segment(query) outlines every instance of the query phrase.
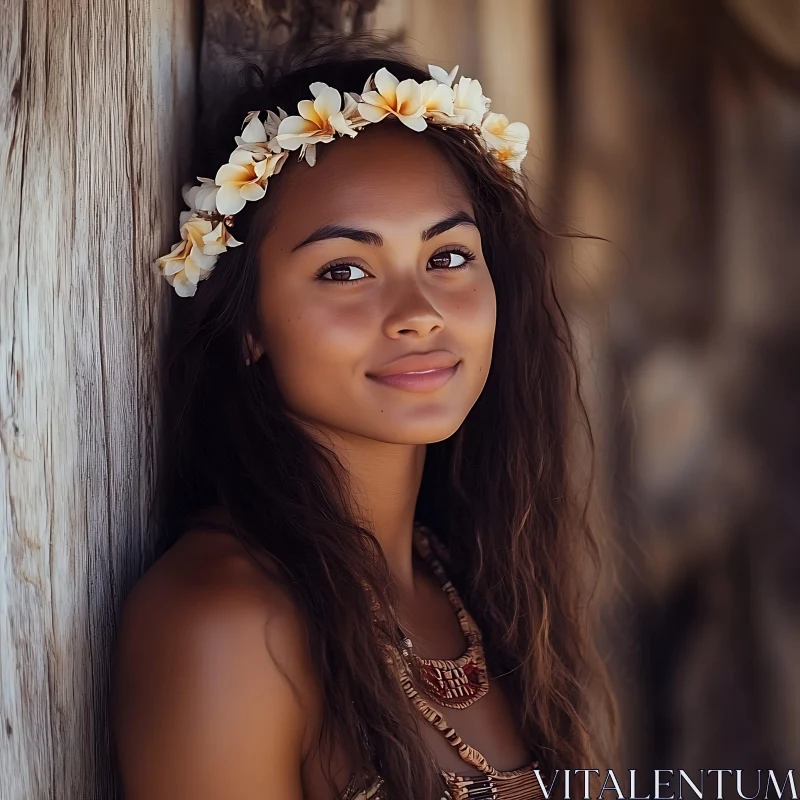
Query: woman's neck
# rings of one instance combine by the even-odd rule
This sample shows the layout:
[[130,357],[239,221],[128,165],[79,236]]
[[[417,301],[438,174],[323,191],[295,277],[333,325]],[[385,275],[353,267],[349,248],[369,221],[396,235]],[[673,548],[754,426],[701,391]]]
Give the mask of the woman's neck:
[[372,531],[380,543],[400,596],[410,600],[415,596],[415,582],[412,558],[413,550],[412,533],[417,499],[421,483],[426,453],[426,445],[400,444],[381,442],[344,432],[327,429],[321,431],[315,428],[308,430],[310,434],[336,453],[349,479],[349,490],[361,522]]

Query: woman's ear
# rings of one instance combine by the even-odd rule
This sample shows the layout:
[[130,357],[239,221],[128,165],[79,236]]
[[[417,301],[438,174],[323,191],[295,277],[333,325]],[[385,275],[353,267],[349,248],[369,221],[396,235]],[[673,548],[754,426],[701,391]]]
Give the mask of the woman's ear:
[[252,333],[248,332],[246,335],[247,351],[248,351],[250,360],[254,363],[260,359],[263,354],[263,349],[259,342],[258,343]]

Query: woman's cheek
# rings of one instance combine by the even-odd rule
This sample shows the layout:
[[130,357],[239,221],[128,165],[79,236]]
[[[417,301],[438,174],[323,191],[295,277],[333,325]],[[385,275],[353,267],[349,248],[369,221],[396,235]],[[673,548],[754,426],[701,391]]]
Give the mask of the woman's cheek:
[[[316,405],[331,402],[348,391],[348,386],[363,365],[369,363],[369,346],[374,337],[369,335],[370,321],[361,309],[327,303],[319,307],[304,309],[283,318],[281,325],[270,325],[267,333],[268,349],[273,355],[272,361],[279,387],[287,402]],[[335,287],[329,291],[349,291],[345,288]]]
[[478,346],[488,339],[490,345],[493,338],[496,321],[496,298],[493,285],[487,272],[485,277],[476,284],[455,298],[455,303],[451,311],[451,327],[457,327],[461,335],[466,337],[471,344]]

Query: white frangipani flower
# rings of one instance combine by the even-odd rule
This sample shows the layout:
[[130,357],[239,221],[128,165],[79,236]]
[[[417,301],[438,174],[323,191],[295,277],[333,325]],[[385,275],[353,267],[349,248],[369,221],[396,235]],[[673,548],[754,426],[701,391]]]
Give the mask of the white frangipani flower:
[[212,232],[212,223],[206,219],[195,216],[185,221],[181,226],[181,241],[175,244],[169,254],[160,258],[156,262],[159,269],[178,295],[185,297],[194,295],[199,281],[208,277],[214,266],[217,255],[204,253],[204,237]]
[[280,121],[276,137],[277,143],[285,150],[301,149],[301,158],[305,157],[311,167],[316,161],[315,144],[333,141],[337,133],[352,137],[356,135],[359,122],[356,103],[347,93],[344,97],[344,109],[342,109],[342,95],[335,89],[320,81],[310,85],[314,100],[303,100],[298,103],[299,116],[288,116]]
[[417,81],[410,79],[400,81],[385,68],[380,68],[367,86],[374,85],[375,89],[365,89],[357,109],[364,119],[371,123],[379,122],[388,115],[394,115],[404,124],[411,129],[418,132],[426,129],[427,123],[423,116],[427,108],[422,100],[422,87]]
[[253,154],[238,147],[231,156],[231,162],[220,167],[215,178],[215,182],[219,188],[216,197],[216,207],[218,212],[226,216],[239,213],[247,201],[256,201],[264,196],[268,179],[279,172],[286,157],[286,152],[280,154],[268,153],[260,160],[254,160]]
[[530,131],[527,125],[521,122],[509,123],[508,118],[504,115],[493,113],[488,113],[481,124],[482,137],[488,148],[492,151],[498,159],[516,171],[520,170],[522,161],[527,153],[527,147],[530,136]]
[[479,81],[462,76],[454,88],[454,115],[466,126],[480,126],[482,119],[489,108],[490,100],[482,94],[482,88]]

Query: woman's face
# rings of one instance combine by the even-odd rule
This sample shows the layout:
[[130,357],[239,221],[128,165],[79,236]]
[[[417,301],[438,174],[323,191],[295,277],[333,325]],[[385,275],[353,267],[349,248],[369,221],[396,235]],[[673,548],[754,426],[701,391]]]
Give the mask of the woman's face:
[[318,161],[312,169],[292,156],[274,185],[273,223],[260,248],[259,328],[249,340],[254,356],[268,355],[289,412],[321,428],[384,442],[418,444],[437,442],[455,433],[485,386],[491,360],[496,318],[495,291],[482,251],[471,200],[451,166],[425,137],[390,122],[359,134],[357,138],[317,147]]

